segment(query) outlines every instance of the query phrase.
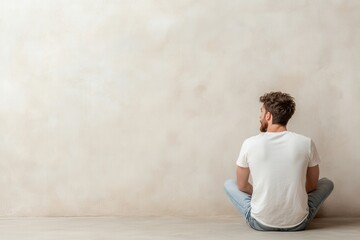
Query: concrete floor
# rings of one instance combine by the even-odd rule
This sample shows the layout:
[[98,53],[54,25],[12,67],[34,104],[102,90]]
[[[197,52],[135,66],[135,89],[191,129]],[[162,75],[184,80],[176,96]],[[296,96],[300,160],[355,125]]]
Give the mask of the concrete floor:
[[36,240],[72,239],[80,240],[84,239],[89,240],[97,239],[101,240],[114,239],[154,239],[158,240],[181,239],[218,239],[225,240],[236,239],[259,240],[264,239],[269,240],[274,239],[278,240],[285,239],[317,239],[335,240],[342,239],[351,240],[360,239],[360,218],[323,218],[314,220],[309,230],[298,232],[258,232],[251,229],[247,226],[241,218],[227,217],[196,218],[182,217],[58,217],[54,218],[0,218],[0,239],[9,240],[17,239]]

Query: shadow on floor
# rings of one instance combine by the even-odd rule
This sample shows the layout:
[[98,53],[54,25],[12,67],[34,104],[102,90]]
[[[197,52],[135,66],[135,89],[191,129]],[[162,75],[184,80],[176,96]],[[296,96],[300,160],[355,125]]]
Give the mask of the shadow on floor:
[[307,229],[308,230],[330,229],[333,228],[351,228],[356,227],[360,225],[360,219],[358,218],[333,218],[329,219],[325,218],[318,218],[313,220]]

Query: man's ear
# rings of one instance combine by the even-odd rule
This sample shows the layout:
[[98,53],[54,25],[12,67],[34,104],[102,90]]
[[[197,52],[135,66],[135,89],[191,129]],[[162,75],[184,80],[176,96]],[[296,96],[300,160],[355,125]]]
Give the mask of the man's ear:
[[270,121],[271,117],[272,116],[270,112],[267,112],[265,116],[266,120],[269,121]]

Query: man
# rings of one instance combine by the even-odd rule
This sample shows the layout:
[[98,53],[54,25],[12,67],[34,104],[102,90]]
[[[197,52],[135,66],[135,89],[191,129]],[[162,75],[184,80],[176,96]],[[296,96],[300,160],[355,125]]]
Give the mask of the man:
[[[262,104],[260,120],[260,134],[246,139],[243,144],[237,162],[237,181],[229,180],[225,181],[225,190],[231,200],[245,218],[247,224],[255,230],[264,231],[295,231],[304,230],[315,216],[324,200],[329,196],[333,189],[333,183],[325,177],[319,180],[319,166],[320,160],[314,142],[309,138],[287,130],[287,124],[295,111],[295,103],[293,98],[288,94],[280,92],[271,92],[259,97]],[[252,185],[248,182],[251,173]]]

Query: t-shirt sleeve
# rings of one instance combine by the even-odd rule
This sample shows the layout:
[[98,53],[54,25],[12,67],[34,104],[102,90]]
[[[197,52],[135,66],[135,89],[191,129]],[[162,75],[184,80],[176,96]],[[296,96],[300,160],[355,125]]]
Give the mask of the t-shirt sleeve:
[[311,139],[310,153],[309,158],[310,156],[309,160],[308,167],[313,167],[319,164],[320,164],[320,158],[319,156],[314,142]]
[[240,167],[248,168],[249,166],[248,167],[247,154],[247,143],[245,140],[244,143],[242,145],[239,156],[236,162],[236,165]]

